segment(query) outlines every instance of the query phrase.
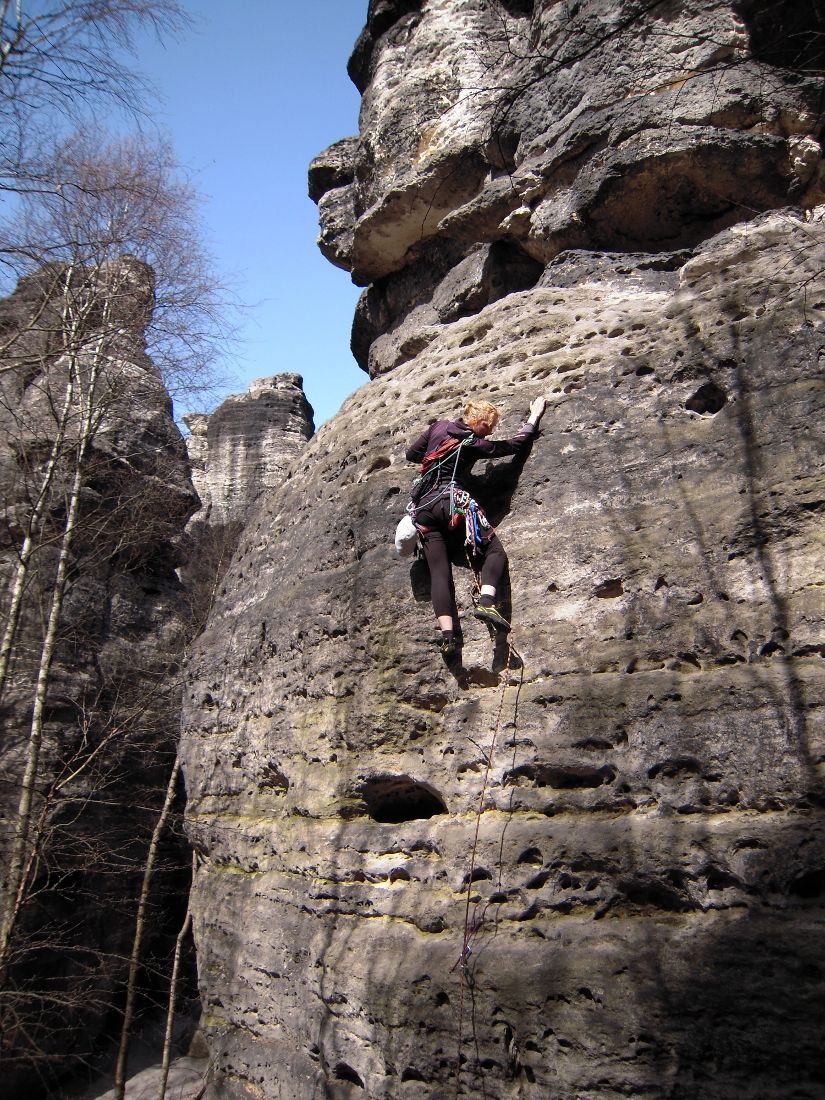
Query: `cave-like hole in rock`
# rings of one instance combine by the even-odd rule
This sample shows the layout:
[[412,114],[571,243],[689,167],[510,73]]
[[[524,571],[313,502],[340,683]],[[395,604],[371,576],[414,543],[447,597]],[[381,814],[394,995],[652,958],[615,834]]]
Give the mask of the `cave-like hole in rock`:
[[[470,882],[484,881],[488,881],[492,880],[493,876],[491,872],[487,869],[478,867],[473,869],[472,873],[470,876]],[[463,880],[463,881],[466,886],[468,879],[466,873]]]
[[447,812],[443,801],[431,790],[407,776],[377,776],[364,781],[359,792],[366,804],[369,815],[376,822],[394,824],[421,819],[428,819],[433,816]]
[[610,599],[620,597],[624,592],[621,578],[614,578],[603,582],[594,589],[593,595],[602,599]]
[[345,1062],[339,1062],[335,1067],[333,1073],[335,1078],[339,1080],[348,1082],[357,1086],[363,1089],[364,1085],[363,1081],[357,1072]]
[[791,882],[789,890],[791,894],[804,899],[813,899],[819,897],[825,888],[825,869],[810,871],[799,876]]
[[543,863],[543,856],[540,850],[536,847],[529,847],[518,856],[517,864],[529,864],[541,866]]
[[696,413],[713,415],[719,412],[728,401],[726,393],[716,383],[709,382],[699,388],[685,403],[685,408]]

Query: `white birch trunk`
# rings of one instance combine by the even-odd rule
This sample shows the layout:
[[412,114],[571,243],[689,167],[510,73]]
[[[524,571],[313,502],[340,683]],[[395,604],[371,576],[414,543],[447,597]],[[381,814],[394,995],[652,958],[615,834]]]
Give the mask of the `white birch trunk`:
[[127,984],[127,997],[114,1083],[115,1093],[115,1100],[124,1100],[126,1079],[126,1072],[130,1035],[137,989],[137,980],[149,892],[159,841],[170,812],[180,769],[180,760],[176,757],[172,772],[167,787],[163,808],[154,829],[145,865],[142,887],[138,905],[138,913]]
[[[33,799],[40,757],[44,714],[51,669],[57,642],[58,625],[62,608],[73,537],[77,523],[85,457],[93,436],[96,389],[103,357],[103,337],[99,338],[92,360],[85,402],[81,417],[81,431],[78,439],[75,471],[52,594],[52,603],[41,652],[27,752],[9,868],[7,891],[0,934],[0,978],[5,974],[14,926],[25,895],[26,881],[27,851]],[[75,363],[76,382],[80,390],[79,365]]]

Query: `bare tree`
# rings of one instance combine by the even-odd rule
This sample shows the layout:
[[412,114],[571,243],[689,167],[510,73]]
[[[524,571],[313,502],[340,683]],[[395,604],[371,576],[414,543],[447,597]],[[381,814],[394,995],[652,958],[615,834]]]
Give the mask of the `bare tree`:
[[[29,729],[7,782],[18,789],[0,919],[0,976],[7,987],[0,1000],[8,1041],[13,1045],[25,1031],[20,997],[7,981],[25,955],[32,900],[44,897],[44,868],[58,881],[66,869],[55,853],[55,837],[64,848],[71,821],[81,848],[79,820],[98,804],[124,797],[124,760],[137,738],[146,747],[155,790],[146,791],[143,813],[151,814],[170,774],[161,759],[176,738],[176,665],[194,621],[181,591],[166,653],[157,661],[113,671],[98,668],[99,686],[83,702],[83,718],[58,735],[69,748],[43,750],[50,712],[54,710],[54,668],[62,649],[62,670],[91,646],[76,611],[66,616],[67,599],[103,573],[131,574],[178,530],[198,503],[185,477],[186,462],[182,439],[141,443],[130,422],[143,406],[168,407],[165,385],[178,394],[208,387],[228,337],[222,289],[211,275],[209,258],[200,243],[196,195],[178,175],[168,147],[137,135],[105,141],[85,129],[54,149],[50,170],[53,187],[24,195],[14,220],[0,230],[0,258],[17,276],[29,309],[4,331],[0,375],[0,419],[13,482],[6,485],[9,601],[0,653],[0,691],[18,703],[30,691]],[[104,864],[98,842],[68,861],[75,867]],[[142,859],[133,845],[128,859],[135,872]],[[140,943],[130,982],[132,1010]],[[30,987],[24,999],[30,1007],[38,1000]],[[53,1005],[58,994],[53,991],[44,1000]]]
[[0,0],[0,187],[13,190],[40,185],[37,149],[44,138],[48,143],[63,122],[75,124],[93,108],[118,107],[133,115],[142,114],[152,89],[126,62],[133,54],[137,33],[149,31],[163,37],[179,34],[193,23],[177,0]]

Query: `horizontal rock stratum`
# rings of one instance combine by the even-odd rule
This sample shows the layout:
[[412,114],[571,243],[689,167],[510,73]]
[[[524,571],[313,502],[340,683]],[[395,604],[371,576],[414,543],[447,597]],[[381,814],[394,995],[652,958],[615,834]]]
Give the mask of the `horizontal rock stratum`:
[[[825,399],[825,215],[817,197],[819,121],[807,112],[819,80],[778,67],[757,5],[663,3],[642,18],[631,4],[374,2],[350,69],[365,88],[360,139],[313,163],[312,187],[337,198],[381,325],[366,332],[364,299],[355,322],[365,363],[395,320],[422,309],[374,375],[308,443],[282,483],[254,510],[189,669],[182,736],[190,835],[201,857],[193,900],[206,1031],[213,1051],[213,1097],[452,1097],[456,1091],[462,937],[473,834],[480,825],[470,904],[477,925],[464,986],[460,1095],[478,1097],[818,1097],[823,1095],[825,688],[822,405]],[[396,559],[391,540],[413,477],[403,452],[426,422],[456,415],[468,397],[493,399],[505,412],[499,434],[512,435],[538,393],[549,398],[541,435],[526,460],[480,467],[474,486],[508,548],[515,658],[472,617],[470,572],[454,565],[464,644],[462,669],[449,673],[437,652],[426,568]],[[484,56],[500,27],[534,73],[555,48],[583,52],[519,95],[506,166],[494,169],[483,115],[506,95]],[[439,221],[422,221],[410,194],[424,194],[431,149],[488,158],[488,177],[439,196]],[[489,213],[490,187],[513,187],[524,163],[568,148],[566,182],[549,167],[525,214]],[[748,178],[724,212],[680,204],[686,164],[699,192]],[[659,237],[598,229],[648,219],[653,201],[672,210],[679,231]],[[505,701],[484,804],[476,814],[503,681]],[[564,245],[531,244],[541,207]],[[416,97],[437,87],[444,103],[428,120]],[[449,227],[468,224],[467,248]]]

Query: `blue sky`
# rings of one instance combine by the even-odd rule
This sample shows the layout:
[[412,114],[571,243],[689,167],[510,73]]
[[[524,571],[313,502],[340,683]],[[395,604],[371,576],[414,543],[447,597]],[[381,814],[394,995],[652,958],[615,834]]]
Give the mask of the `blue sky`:
[[139,43],[138,65],[165,97],[158,119],[172,136],[179,159],[194,172],[207,201],[204,211],[220,271],[233,277],[239,298],[252,307],[244,319],[244,341],[230,392],[242,392],[252,378],[290,370],[303,374],[306,393],[315,410],[316,426],[337,411],[346,396],[367,380],[348,350],[351,320],[359,292],[345,272],[331,266],[316,249],[317,209],[307,196],[306,173],[310,159],[335,140],[356,133],[360,96],[346,74],[346,61],[366,19],[367,0],[190,0],[188,6],[200,25],[180,42],[161,45],[145,38]]

